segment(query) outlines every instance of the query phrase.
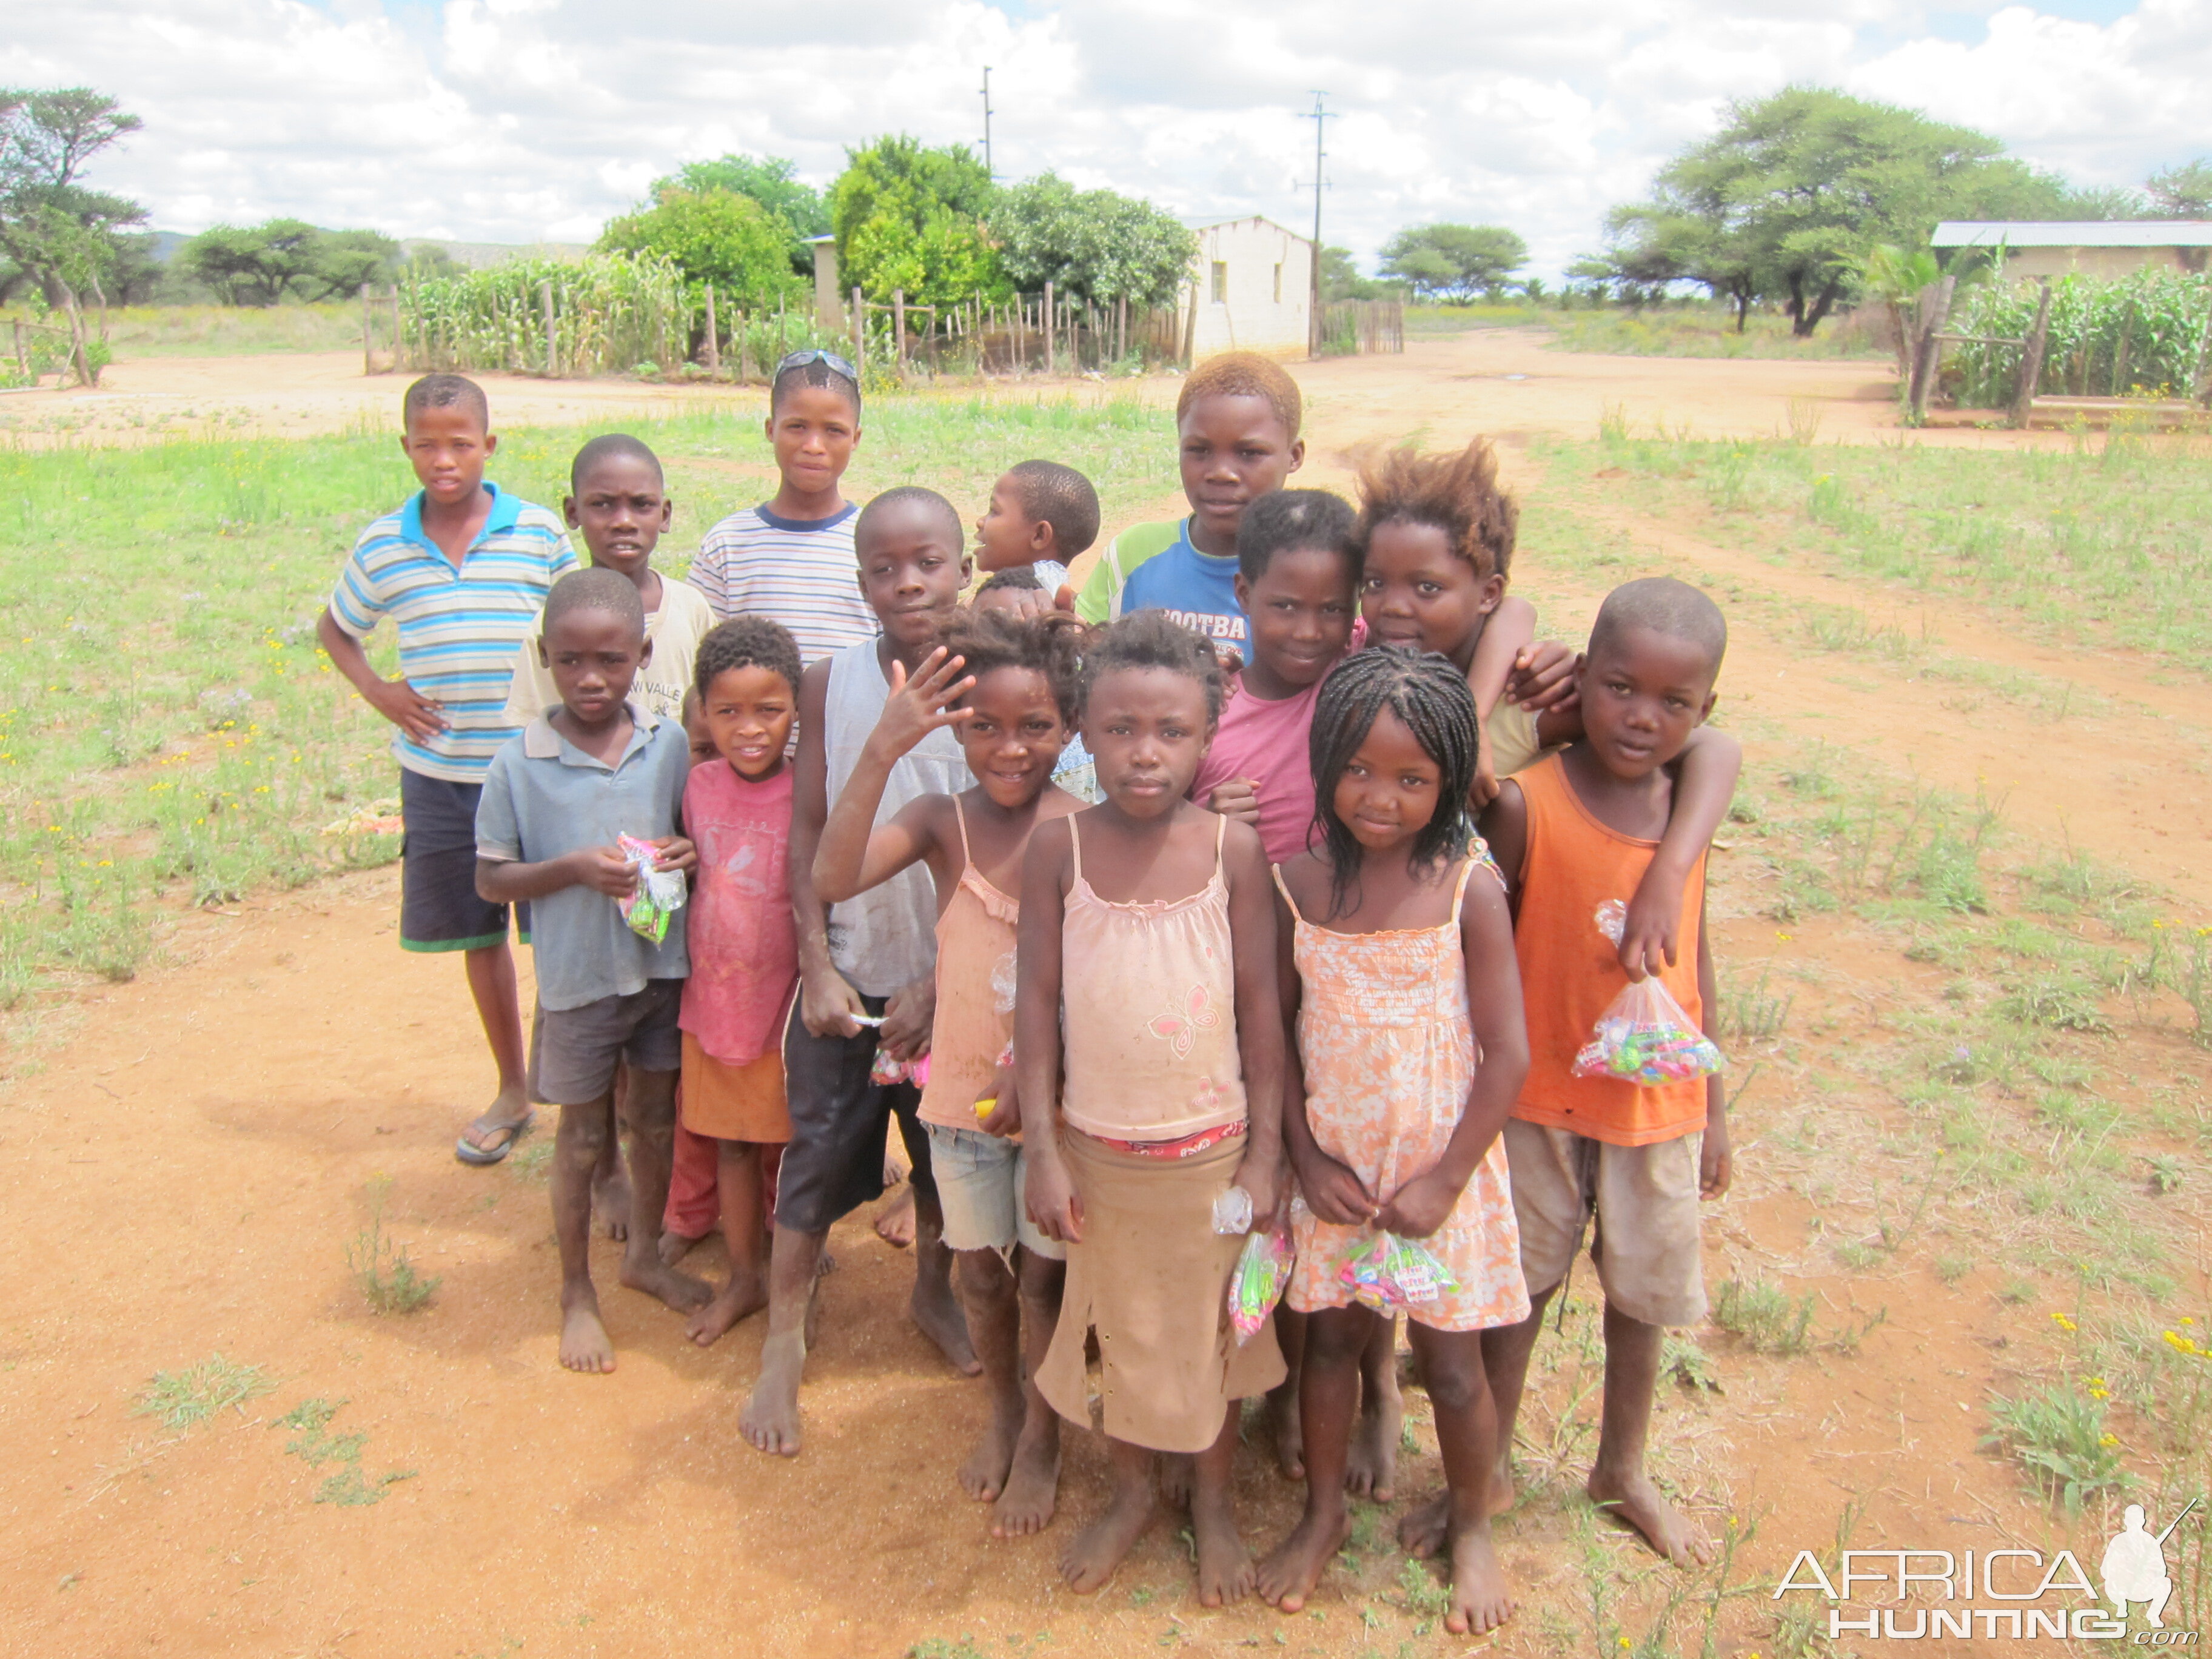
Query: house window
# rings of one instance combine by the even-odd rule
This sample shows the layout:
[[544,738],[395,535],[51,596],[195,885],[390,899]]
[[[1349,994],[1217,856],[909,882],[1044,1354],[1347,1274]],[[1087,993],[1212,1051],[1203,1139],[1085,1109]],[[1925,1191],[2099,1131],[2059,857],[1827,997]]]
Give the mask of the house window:
[[1273,283],[1274,303],[1280,304],[1283,298],[1283,265],[1281,262],[1276,262],[1273,266]]
[[1211,264],[1211,299],[1213,303],[1226,303],[1226,261],[1216,260]]

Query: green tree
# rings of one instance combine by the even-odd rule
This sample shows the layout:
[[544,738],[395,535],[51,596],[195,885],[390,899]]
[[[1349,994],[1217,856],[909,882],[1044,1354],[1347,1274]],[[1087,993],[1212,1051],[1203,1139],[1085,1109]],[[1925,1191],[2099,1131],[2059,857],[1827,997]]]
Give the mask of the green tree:
[[1360,275],[1349,249],[1330,246],[1322,248],[1320,287],[1323,302],[1399,299],[1407,292],[1404,283],[1380,280]]
[[383,284],[395,280],[403,263],[399,244],[393,239],[373,229],[322,231],[314,265],[308,274],[307,298],[340,299],[356,294],[364,284]]
[[1510,229],[1494,226],[1470,226],[1449,222],[1406,228],[1393,237],[1382,252],[1382,275],[1410,284],[1416,292],[1432,298],[1468,303],[1480,295],[1496,295],[1513,272],[1527,263],[1528,251],[1523,240]]
[[672,260],[690,286],[713,283],[719,299],[748,307],[769,304],[793,289],[794,277],[789,258],[789,227],[750,197],[719,187],[704,190],[665,188],[651,204],[608,223],[598,242],[599,252],[655,252]]
[[1058,292],[1103,304],[1125,299],[1133,306],[1159,306],[1170,302],[1193,268],[1198,241],[1178,221],[1146,203],[1103,189],[1081,191],[1049,173],[1000,191],[987,226],[1004,274],[1018,290],[1036,291],[1049,280]]
[[88,292],[105,305],[104,280],[112,280],[119,264],[121,235],[145,218],[143,208],[124,198],[88,190],[77,181],[86,166],[97,155],[143,125],[138,117],[121,111],[115,98],[83,88],[46,91],[0,88],[0,252],[40,287],[67,318],[73,362],[82,384],[95,384],[99,369],[85,330],[81,296]]
[[830,189],[832,224],[842,277],[879,301],[900,289],[917,303],[951,303],[1003,289],[1004,276],[981,223],[998,194],[981,161],[963,145],[927,149],[908,136],[885,137],[848,154],[848,167]]
[[326,231],[297,218],[277,217],[252,227],[215,226],[188,240],[179,252],[178,261],[183,273],[209,287],[234,306],[270,307],[289,298],[309,301],[341,298],[357,292],[363,284],[393,281],[402,264],[399,246],[393,239],[372,230]]
[[689,163],[672,177],[657,181],[653,191],[655,200],[668,191],[707,191],[723,189],[752,199],[789,228],[791,264],[795,275],[810,276],[813,258],[805,240],[830,233],[830,210],[822,192],[795,178],[795,163],[782,157],[755,157],[732,153],[711,160]]
[[2158,216],[2196,220],[2212,218],[2212,158],[2200,157],[2187,163],[2162,169],[2147,179],[2145,188]]

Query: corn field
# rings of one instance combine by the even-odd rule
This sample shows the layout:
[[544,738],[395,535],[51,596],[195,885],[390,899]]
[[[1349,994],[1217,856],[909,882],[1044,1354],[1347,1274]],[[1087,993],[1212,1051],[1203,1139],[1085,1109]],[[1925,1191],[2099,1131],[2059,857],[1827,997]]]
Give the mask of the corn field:
[[[2054,281],[2039,391],[2045,396],[2190,398],[2197,394],[2208,363],[2208,332],[2212,331],[2212,275],[2147,270],[2111,281],[2072,275]],[[1971,289],[1951,316],[1950,327],[1961,333],[2006,339],[2026,339],[2038,307],[2039,284],[2024,282],[2008,285],[1991,283]],[[1969,343],[1960,346],[1955,361],[1964,374],[1956,399],[1964,407],[1986,408],[2009,404],[2018,382],[2021,350],[2014,346]]]
[[675,264],[653,255],[606,254],[576,261],[524,260],[401,285],[398,354],[402,367],[412,371],[500,372],[574,377],[623,373],[647,364],[664,368],[683,361],[690,349],[693,307]]

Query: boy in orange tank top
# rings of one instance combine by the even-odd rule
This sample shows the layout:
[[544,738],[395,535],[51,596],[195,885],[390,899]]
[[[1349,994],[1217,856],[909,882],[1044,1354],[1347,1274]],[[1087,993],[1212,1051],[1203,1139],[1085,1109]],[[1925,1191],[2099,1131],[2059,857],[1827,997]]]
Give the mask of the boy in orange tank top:
[[[1711,712],[1727,635],[1723,614],[1702,592],[1670,578],[1629,582],[1603,601],[1578,675],[1584,737],[1504,783],[1480,826],[1510,883],[1530,1049],[1530,1070],[1504,1133],[1532,1313],[1520,1324],[1485,1332],[1484,1357],[1498,1413],[1498,1468],[1491,1489],[1499,1510],[1511,1504],[1509,1449],[1528,1363],[1547,1303],[1564,1282],[1592,1215],[1597,1226],[1591,1252],[1605,1295],[1606,1368],[1600,1445],[1588,1483],[1589,1494],[1679,1565],[1711,1559],[1713,1545],[1656,1490],[1644,1465],[1664,1327],[1693,1325],[1706,1311],[1698,1251],[1698,1201],[1724,1194],[1730,1175],[1722,1078],[1717,1075],[1654,1087],[1572,1073],[1576,1054],[1626,981],[1614,948],[1594,920],[1600,903],[1632,897],[1670,823],[1675,786],[1668,769]],[[1657,974],[1667,991],[1711,1034],[1716,996],[1704,914],[1704,854],[1686,884],[1677,936],[1695,949]]]

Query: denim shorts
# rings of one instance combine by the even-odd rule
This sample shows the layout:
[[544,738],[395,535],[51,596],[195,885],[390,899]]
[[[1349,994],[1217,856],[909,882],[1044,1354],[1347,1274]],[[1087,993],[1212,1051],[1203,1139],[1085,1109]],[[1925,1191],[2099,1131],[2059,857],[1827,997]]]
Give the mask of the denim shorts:
[[1066,1246],[1045,1237],[1030,1218],[1023,1199],[1026,1162],[1020,1142],[976,1130],[926,1122],[942,1214],[945,1244],[956,1250],[994,1250],[1003,1256],[1017,1243],[1043,1259],[1065,1261]]

